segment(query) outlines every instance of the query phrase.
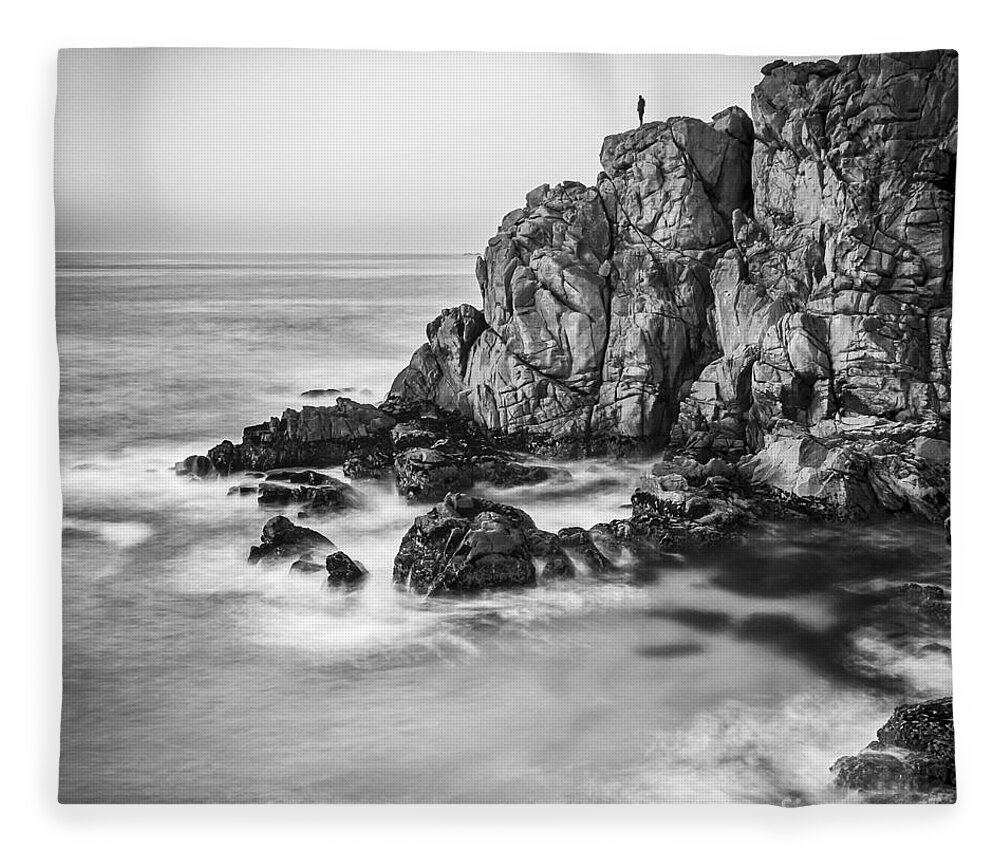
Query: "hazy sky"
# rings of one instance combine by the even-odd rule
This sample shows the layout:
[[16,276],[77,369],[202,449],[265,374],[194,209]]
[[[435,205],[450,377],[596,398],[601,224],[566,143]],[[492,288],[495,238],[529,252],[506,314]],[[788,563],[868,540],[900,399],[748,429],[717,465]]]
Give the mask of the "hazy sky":
[[685,115],[705,118],[734,103],[749,110],[750,93],[769,57],[712,57],[702,56],[356,52],[238,49],[93,49],[60,52],[55,154],[57,247],[61,250],[479,251],[506,212],[522,204],[524,193],[537,185],[571,179],[591,184],[600,170],[598,156],[603,137],[635,125],[637,94],[646,96],[646,120]]

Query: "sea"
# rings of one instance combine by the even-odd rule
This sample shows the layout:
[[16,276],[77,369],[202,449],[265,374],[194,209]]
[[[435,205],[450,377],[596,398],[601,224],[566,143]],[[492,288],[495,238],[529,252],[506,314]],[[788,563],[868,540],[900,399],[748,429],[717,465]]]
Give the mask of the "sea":
[[[402,500],[389,483],[359,482],[366,506],[310,523],[371,572],[363,588],[345,595],[318,578],[245,563],[267,518],[253,496],[226,495],[240,477],[200,481],[174,475],[173,464],[290,407],[334,401],[302,394],[328,388],[359,401],[379,403],[442,308],[480,301],[471,255],[62,253],[57,258],[57,323],[61,370],[60,421],[63,506],[63,705],[59,797],[64,803],[522,803],[729,802],[798,805],[845,799],[830,786],[833,761],[863,748],[899,702],[951,693],[947,639],[923,649],[879,624],[851,633],[855,671],[836,659],[859,592],[895,583],[950,584],[949,553],[939,528],[910,517],[841,525],[767,524],[737,551],[648,562],[624,556],[615,570],[519,591],[427,600],[393,586],[390,572],[402,535],[430,505]],[[648,462],[594,459],[560,464],[573,475],[566,483],[475,492],[522,507],[546,530],[627,517],[630,495]]]

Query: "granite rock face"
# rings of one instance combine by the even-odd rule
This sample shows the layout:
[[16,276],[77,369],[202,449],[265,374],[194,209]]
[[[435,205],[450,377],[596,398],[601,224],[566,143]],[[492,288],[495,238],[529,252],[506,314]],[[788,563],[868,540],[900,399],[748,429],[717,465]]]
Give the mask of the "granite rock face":
[[[734,245],[712,271],[713,315],[723,357],[695,380],[673,433],[675,442],[706,432],[716,450],[759,452],[744,468],[748,475],[794,493],[834,499],[856,513],[879,503],[893,511],[908,507],[937,521],[947,518],[947,441],[950,434],[951,303],[952,236],[957,124],[957,55],[947,50],[922,53],[844,57],[837,63],[771,64],[754,92],[753,210],[733,212]],[[928,428],[935,445],[915,443]]]
[[[483,309],[465,305],[444,311],[427,327],[427,340],[396,379],[387,402],[377,408],[339,398],[333,406],[306,407],[247,429],[241,443],[226,442],[178,467],[192,476],[297,465],[343,465],[349,478],[393,474],[410,498],[438,498],[482,480],[505,486],[543,478],[508,454],[514,449],[573,456],[668,448],[704,463],[718,457],[739,467],[742,480],[837,506],[843,515],[906,509],[943,522],[949,518],[952,251],[957,130],[957,55],[950,50],[914,53],[854,56],[799,64],[770,62],[752,96],[752,117],[729,107],[708,121],[674,117],[606,138],[600,152],[602,170],[593,187],[570,181],[529,191],[524,206],[507,214],[475,266]],[[456,419],[442,428],[425,423],[446,413],[479,427],[480,436]]]
[[[945,517],[946,509],[922,503],[927,483],[942,486],[926,467],[948,467],[940,447],[907,445],[930,425],[932,441],[948,444],[950,413],[952,249],[957,128],[957,55],[949,50],[851,57],[802,64],[770,63],[752,97],[753,121],[736,107],[721,112],[709,123],[683,118],[651,123],[606,139],[600,153],[603,170],[593,188],[569,182],[530,191],[524,207],[507,215],[476,268],[483,298],[482,321],[468,305],[443,313],[392,390],[417,393],[536,447],[586,454],[632,443],[694,445],[708,457],[762,454],[748,472],[791,493],[851,498],[846,507],[861,512],[864,497]],[[906,449],[885,453],[870,443],[891,436]],[[894,487],[920,485],[899,497]]]
[[598,432],[640,439],[664,438],[676,418],[682,389],[719,354],[716,337],[710,326],[711,272],[720,255],[732,245],[732,212],[750,205],[750,169],[753,134],[752,123],[741,109],[731,108],[715,116],[711,124],[687,118],[645,124],[636,130],[605,139],[600,156],[604,172],[598,183],[616,225],[612,269],[611,326],[599,400],[593,424]]
[[[594,188],[571,182],[537,188],[527,195],[525,206],[508,214],[477,264],[485,327],[471,346],[456,334],[450,321],[463,314],[471,319],[469,306],[444,312],[429,328],[429,339],[393,384],[393,393],[418,392],[443,406],[462,409],[491,429],[533,441],[552,437],[570,442],[615,439],[645,441],[663,436],[676,414],[683,386],[718,353],[709,322],[711,269],[719,255],[732,245],[732,211],[749,205],[752,126],[744,112],[732,107],[708,123],[682,117],[654,123],[606,139],[600,156],[604,170]],[[459,368],[463,391],[455,394]]]

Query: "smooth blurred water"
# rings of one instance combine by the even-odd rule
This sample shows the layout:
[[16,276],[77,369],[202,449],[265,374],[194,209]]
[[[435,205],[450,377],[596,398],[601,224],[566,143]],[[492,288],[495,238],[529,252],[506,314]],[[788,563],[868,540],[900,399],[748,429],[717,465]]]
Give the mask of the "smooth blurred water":
[[[306,388],[338,388],[361,400],[379,400],[440,308],[479,300],[471,256],[232,256],[182,257],[63,255],[58,272],[58,324],[62,369],[64,536],[64,707],[60,797],[69,802],[283,801],[287,802],[702,801],[807,802],[827,799],[830,763],[865,746],[900,697],[949,693],[949,659],[938,652],[920,652],[874,627],[860,645],[897,686],[833,671],[824,656],[855,605],[844,597],[877,582],[949,582],[948,553],[939,531],[911,519],[844,527],[767,526],[750,548],[697,560],[669,559],[651,570],[625,557],[615,574],[472,598],[421,600],[391,586],[391,566],[402,534],[428,506],[407,504],[387,484],[363,484],[367,508],[312,523],[372,573],[364,589],[344,596],[317,579],[244,563],[266,517],[252,497],[227,497],[230,481],[188,481],[172,475],[171,464],[287,407],[301,405]],[[643,463],[587,461],[571,464],[572,482],[482,493],[519,505],[548,530],[621,517]],[[779,617],[778,636],[741,636],[741,621],[762,612]]]

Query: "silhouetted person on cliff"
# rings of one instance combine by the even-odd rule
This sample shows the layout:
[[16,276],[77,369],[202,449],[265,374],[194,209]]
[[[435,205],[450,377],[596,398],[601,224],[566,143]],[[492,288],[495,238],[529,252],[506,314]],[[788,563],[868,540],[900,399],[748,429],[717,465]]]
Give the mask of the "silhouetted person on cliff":
[[637,108],[639,118],[639,122],[640,128],[643,123],[644,112],[645,108],[645,101],[642,95],[640,94],[638,99]]

